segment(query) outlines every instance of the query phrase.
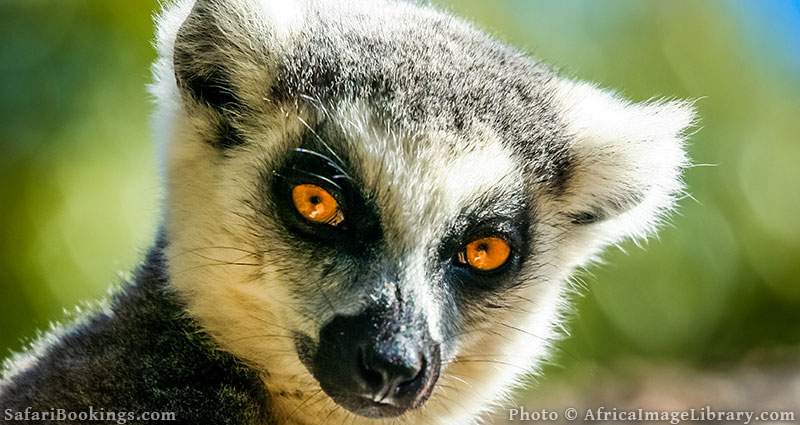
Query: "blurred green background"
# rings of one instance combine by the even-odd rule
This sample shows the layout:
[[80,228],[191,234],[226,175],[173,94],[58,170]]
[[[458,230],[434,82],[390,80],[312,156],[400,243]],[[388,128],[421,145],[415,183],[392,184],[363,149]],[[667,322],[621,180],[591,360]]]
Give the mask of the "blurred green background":
[[[674,362],[702,369],[734,362],[754,352],[786,349],[800,343],[800,121],[800,1],[526,1],[451,1],[435,2],[575,77],[595,81],[638,101],[657,96],[697,99],[702,128],[691,140],[690,153],[697,165],[685,176],[694,199],[683,199],[678,216],[642,249],[630,244],[606,254],[607,265],[593,267],[581,277],[586,286],[585,296],[576,299],[578,313],[569,325],[573,334],[560,345],[552,375],[558,377],[574,365],[613,365],[621,357]],[[0,2],[0,301],[0,359],[21,348],[24,340],[79,302],[99,297],[139,260],[152,239],[158,221],[159,187],[156,150],[150,134],[149,64],[154,58],[151,17],[156,7],[155,1],[62,0],[58,1],[4,0]]]

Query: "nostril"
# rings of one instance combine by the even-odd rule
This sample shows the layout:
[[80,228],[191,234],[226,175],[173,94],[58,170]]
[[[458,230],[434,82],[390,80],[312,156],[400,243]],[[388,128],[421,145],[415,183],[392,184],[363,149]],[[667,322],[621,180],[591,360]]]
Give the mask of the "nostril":
[[412,355],[396,349],[388,350],[382,350],[378,347],[363,346],[358,348],[357,359],[358,378],[362,386],[375,401],[382,401],[388,398],[394,399],[407,397],[418,392],[422,386],[428,361],[423,352]]
[[379,393],[383,389],[385,380],[384,379],[384,374],[372,367],[367,357],[366,351],[364,347],[361,347],[358,351],[358,367],[360,376],[367,388],[374,393]]
[[398,383],[395,392],[401,394],[415,389],[423,378],[425,374],[428,363],[426,356],[420,354],[421,361],[419,367],[412,369],[408,375]]

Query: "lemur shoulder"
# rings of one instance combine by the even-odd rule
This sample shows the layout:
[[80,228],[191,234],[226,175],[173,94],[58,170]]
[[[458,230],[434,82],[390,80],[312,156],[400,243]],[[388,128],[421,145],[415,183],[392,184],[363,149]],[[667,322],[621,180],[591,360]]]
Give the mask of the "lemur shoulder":
[[165,201],[159,238],[133,277],[99,309],[49,333],[7,363],[0,386],[1,408],[82,411],[89,407],[123,411],[174,411],[180,423],[255,424],[399,423],[440,424],[473,423],[505,397],[524,374],[535,373],[558,334],[572,273],[610,244],[651,234],[682,192],[681,173],[688,163],[683,140],[695,116],[690,102],[656,101],[635,104],[591,84],[571,80],[435,7],[390,0],[178,0],[165,5],[157,20],[157,60],[153,67],[157,137],[163,145]]

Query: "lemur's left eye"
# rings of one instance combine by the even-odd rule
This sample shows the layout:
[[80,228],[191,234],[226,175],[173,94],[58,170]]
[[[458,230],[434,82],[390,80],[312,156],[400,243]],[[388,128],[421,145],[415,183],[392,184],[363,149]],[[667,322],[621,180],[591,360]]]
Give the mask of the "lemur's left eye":
[[508,261],[511,252],[511,248],[507,241],[499,237],[491,236],[477,239],[467,244],[464,248],[458,255],[458,261],[480,271],[490,271],[498,269]]
[[344,215],[340,209],[337,201],[331,193],[319,186],[311,184],[300,184],[293,187],[292,192],[292,199],[295,207],[300,214],[308,221],[335,226],[341,223],[344,219]]

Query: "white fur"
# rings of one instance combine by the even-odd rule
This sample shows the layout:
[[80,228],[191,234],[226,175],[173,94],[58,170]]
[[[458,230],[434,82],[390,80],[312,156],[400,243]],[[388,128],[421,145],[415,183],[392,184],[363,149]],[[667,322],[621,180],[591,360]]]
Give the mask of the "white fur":
[[602,90],[589,83],[561,80],[556,90],[556,99],[565,117],[569,132],[574,138],[574,148],[583,166],[577,178],[579,187],[572,189],[575,196],[569,202],[578,208],[614,195],[614,191],[641,190],[645,196],[637,206],[614,217],[602,225],[606,243],[613,243],[625,237],[642,238],[653,232],[660,218],[673,207],[675,198],[682,190],[681,171],[689,164],[683,144],[686,129],[693,124],[694,112],[690,103],[683,101],[654,101],[641,104],[633,104],[610,92]]
[[291,33],[302,29],[304,20],[305,11],[302,3],[295,1],[282,1],[260,0],[259,5],[264,13],[265,20],[270,23],[271,28],[278,37],[285,38]]

